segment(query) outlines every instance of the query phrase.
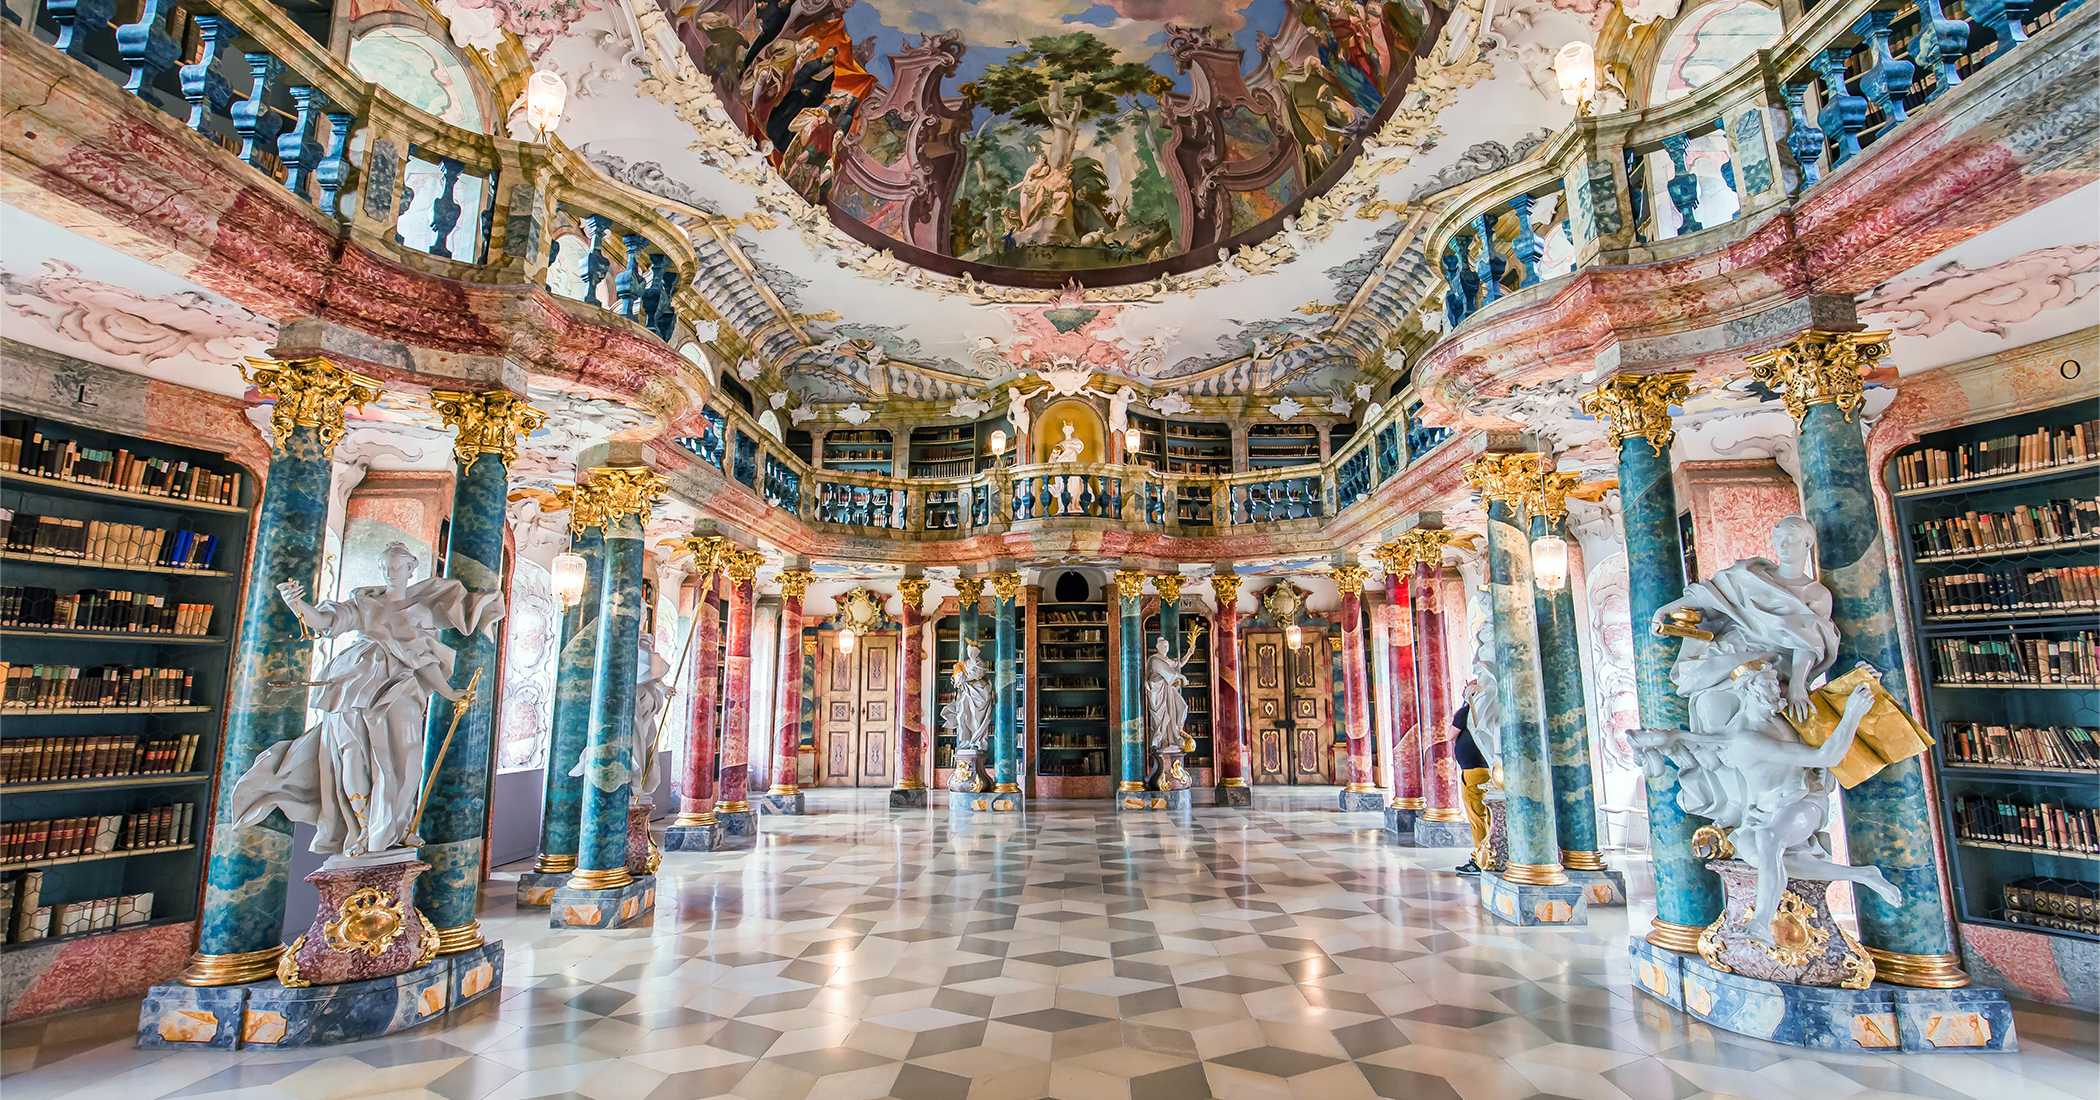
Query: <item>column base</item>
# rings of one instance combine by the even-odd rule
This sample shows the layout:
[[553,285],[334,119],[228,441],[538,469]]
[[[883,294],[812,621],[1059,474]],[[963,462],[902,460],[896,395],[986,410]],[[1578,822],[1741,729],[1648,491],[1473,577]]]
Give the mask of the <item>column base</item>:
[[891,788],[888,793],[888,808],[893,809],[923,809],[929,806],[929,793],[925,787],[916,788]]
[[1932,990],[1890,985],[1878,981],[1861,990],[1779,983],[1716,970],[1697,956],[1674,953],[1635,937],[1629,944],[1636,985],[1645,995],[1723,1030],[1796,1047],[1870,1053],[2007,1052],[2019,1049],[2011,1007],[2000,990],[1984,987]]
[[980,813],[1001,814],[1015,814],[1024,812],[1025,804],[1023,795],[1016,792],[1003,792],[987,791],[971,793],[951,791],[948,802],[950,813],[976,814]]
[[1193,795],[1188,788],[1168,791],[1140,791],[1122,792],[1116,795],[1119,812],[1132,812],[1185,811],[1193,809]]
[[716,850],[747,849],[755,847],[759,830],[756,812],[751,810],[728,812],[717,809],[716,814]]
[[1341,812],[1383,812],[1388,804],[1388,799],[1385,793],[1375,789],[1364,791],[1353,791],[1345,789],[1339,794],[1339,808]]
[[666,827],[663,837],[662,847],[665,852],[697,852],[714,851],[720,848],[719,830],[717,825],[684,825],[674,824]]
[[615,929],[637,923],[653,912],[655,897],[655,875],[643,875],[624,886],[605,889],[580,889],[565,887],[557,891],[550,907],[550,927]]
[[190,1048],[231,1050],[301,1048],[360,1041],[400,1032],[431,1022],[484,997],[501,986],[504,963],[503,943],[496,941],[437,958],[428,964],[397,975],[331,985],[285,987],[273,977],[237,985],[194,987],[170,981],[151,986],[142,1005],[136,1043],[140,1049]]
[[1587,924],[1588,896],[1583,887],[1572,884],[1550,885],[1534,885],[1511,882],[1497,875],[1485,874],[1480,877],[1480,895],[1484,909],[1500,923],[1521,927],[1540,926],[1582,926]]
[[1441,821],[1429,819],[1425,816],[1417,821],[1414,832],[1416,847],[1429,848],[1458,848],[1471,849],[1474,843],[1471,825],[1466,821]]
[[1417,836],[1422,811],[1417,809],[1405,809],[1389,805],[1384,809],[1385,828],[1390,841],[1400,846],[1419,846]]
[[1215,796],[1214,805],[1222,807],[1251,807],[1252,802],[1251,788],[1239,785],[1227,786],[1221,785],[1214,788]]
[[763,815],[777,815],[792,816],[807,815],[806,798],[803,792],[797,791],[791,794],[780,794],[770,793],[756,796],[751,800],[757,812]]
[[548,909],[556,891],[567,883],[572,872],[547,872],[532,871],[520,873],[516,896],[515,907],[521,910]]
[[1594,870],[1580,870],[1564,867],[1564,872],[1569,884],[1582,887],[1591,907],[1624,907],[1628,903],[1623,873],[1612,869]]

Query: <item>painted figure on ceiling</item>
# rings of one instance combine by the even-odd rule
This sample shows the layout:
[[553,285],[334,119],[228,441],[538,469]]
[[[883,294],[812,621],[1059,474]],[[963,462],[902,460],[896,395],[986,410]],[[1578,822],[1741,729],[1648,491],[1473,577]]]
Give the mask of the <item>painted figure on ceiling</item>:
[[836,46],[825,47],[822,54],[804,61],[798,66],[785,93],[767,116],[766,133],[776,152],[776,158],[783,156],[793,139],[792,122],[803,109],[821,107],[831,94],[839,51]]

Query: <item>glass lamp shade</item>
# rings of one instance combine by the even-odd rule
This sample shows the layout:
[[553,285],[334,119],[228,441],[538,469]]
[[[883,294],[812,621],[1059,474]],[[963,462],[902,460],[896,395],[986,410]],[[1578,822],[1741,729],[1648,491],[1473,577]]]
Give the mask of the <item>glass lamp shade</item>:
[[568,88],[563,78],[558,72],[543,69],[534,72],[528,81],[526,96],[526,110],[528,121],[541,135],[553,131],[559,123],[565,110]]
[[1566,43],[1555,55],[1552,64],[1563,101],[1566,105],[1579,106],[1588,102],[1594,97],[1596,83],[1595,54],[1592,45],[1581,41]]
[[839,653],[849,655],[854,652],[856,643],[856,633],[851,630],[842,630],[839,635],[837,646]]
[[552,558],[553,590],[563,608],[572,607],[581,601],[586,585],[586,561],[581,555],[571,552],[564,552]]
[[1299,624],[1293,623],[1286,627],[1284,634],[1288,648],[1295,651],[1301,648],[1303,644],[1303,632]]
[[1002,455],[1007,446],[1008,438],[1004,430],[994,430],[991,434],[989,441],[992,452],[995,458]]
[[1124,439],[1128,454],[1135,455],[1141,448],[1142,438],[1140,430],[1134,426],[1124,429]]
[[1540,589],[1548,591],[1558,591],[1566,587],[1568,578],[1568,547],[1565,539],[1549,534],[1534,539],[1531,544],[1532,558],[1535,582]]

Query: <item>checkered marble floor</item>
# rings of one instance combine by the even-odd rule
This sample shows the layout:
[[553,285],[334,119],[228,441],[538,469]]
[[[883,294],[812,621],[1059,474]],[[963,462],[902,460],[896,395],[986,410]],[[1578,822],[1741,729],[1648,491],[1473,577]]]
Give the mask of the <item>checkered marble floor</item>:
[[2037,1007],[2020,1012],[2020,1054],[1911,1056],[1817,1054],[1736,1037],[1690,1023],[1631,990],[1624,942],[1647,913],[1598,910],[1587,929],[1508,932],[1482,918],[1467,881],[1448,871],[1461,854],[1389,848],[1371,815],[1339,815],[1332,790],[1258,793],[1253,812],[1198,808],[1191,823],[1124,817],[1092,804],[1041,804],[1021,819],[952,824],[945,811],[890,813],[881,792],[812,792],[810,817],[766,820],[755,852],[667,855],[654,926],[610,932],[558,932],[510,907],[515,868],[495,882],[481,921],[509,952],[503,994],[435,1026],[384,1040],[319,1050],[239,1053],[134,1051],[132,1003],[5,1030],[0,1094],[11,1100],[67,1097],[328,1100],[332,1098],[682,1100],[729,1096],[761,1100],[1182,1100],[1195,1097],[1432,1100],[1678,1100],[1735,1096],[1772,1100],[1862,1100],[1898,1096],[1956,1100],[2059,1100],[2100,1096],[2093,1019]]

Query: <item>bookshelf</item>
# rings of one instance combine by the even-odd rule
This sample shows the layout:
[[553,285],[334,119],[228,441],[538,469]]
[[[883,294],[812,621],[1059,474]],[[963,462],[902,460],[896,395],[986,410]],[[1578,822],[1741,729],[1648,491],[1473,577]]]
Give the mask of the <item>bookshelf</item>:
[[[955,690],[953,668],[962,655],[961,614],[947,614],[936,620],[934,649],[936,658],[935,681],[936,700],[932,720],[932,753],[937,785],[945,788],[953,763],[956,740],[955,732],[942,726],[942,711],[953,699]],[[978,616],[978,642],[988,669],[992,668],[994,656],[994,617],[988,610]],[[1017,744],[1026,747],[1028,715],[1025,703],[1016,706]],[[1016,652],[1022,667],[1016,671],[1016,684],[1020,686],[1020,699],[1026,699],[1026,669],[1025,648],[1017,643]],[[1024,607],[1017,610],[1016,639],[1025,638],[1028,610]],[[1018,774],[1026,774],[1025,759]],[[996,687],[996,669],[991,673]],[[987,599],[986,607],[994,602]]]
[[2094,565],[2100,518],[2100,405],[2086,402],[1931,434],[1893,457],[1886,473],[1893,491],[1913,642],[1921,664],[1922,721],[1934,734],[1943,824],[1949,838],[1956,909],[1962,922],[2100,941],[2093,905],[2100,892],[2100,844],[2091,834],[2100,795],[2100,569]]
[[[1197,773],[1198,769],[1214,769],[1212,727],[1213,680],[1210,657],[1211,649],[1210,620],[1208,616],[1184,613],[1179,617],[1184,638],[1192,622],[1203,629],[1195,644],[1195,652],[1183,669],[1189,683],[1181,690],[1188,705],[1188,736],[1195,741],[1195,749],[1184,762],[1198,786],[1209,786],[1210,782]],[[1160,617],[1155,614],[1146,619],[1143,653],[1148,659],[1160,637]]]
[[1129,415],[1129,424],[1140,431],[1140,443],[1137,452],[1125,454],[1126,464],[1141,465],[1157,471],[1165,468],[1165,421],[1133,411]]
[[91,427],[0,410],[0,532],[6,584],[0,598],[0,660],[7,674],[0,710],[0,890],[7,900],[0,930],[8,954],[36,944],[128,933],[197,919],[205,843],[254,489],[250,476],[217,454],[118,435]]
[[1248,430],[1248,461],[1251,469],[1279,468],[1320,462],[1319,428],[1310,424],[1252,424]]
[[1230,427],[1226,424],[1167,421],[1163,433],[1168,473],[1225,474],[1232,472],[1232,444]]
[[1059,603],[1038,604],[1036,693],[1038,710],[1036,721],[1038,745],[1037,790],[1041,797],[1109,797],[1114,737],[1110,723],[1111,655],[1107,606],[1102,603]]
[[823,442],[823,468],[830,470],[888,475],[892,472],[892,437],[889,431],[882,429],[834,430],[825,435]]
[[977,471],[976,463],[979,447],[976,424],[964,424],[914,428],[910,435],[909,476],[913,478],[940,478],[967,477]]

